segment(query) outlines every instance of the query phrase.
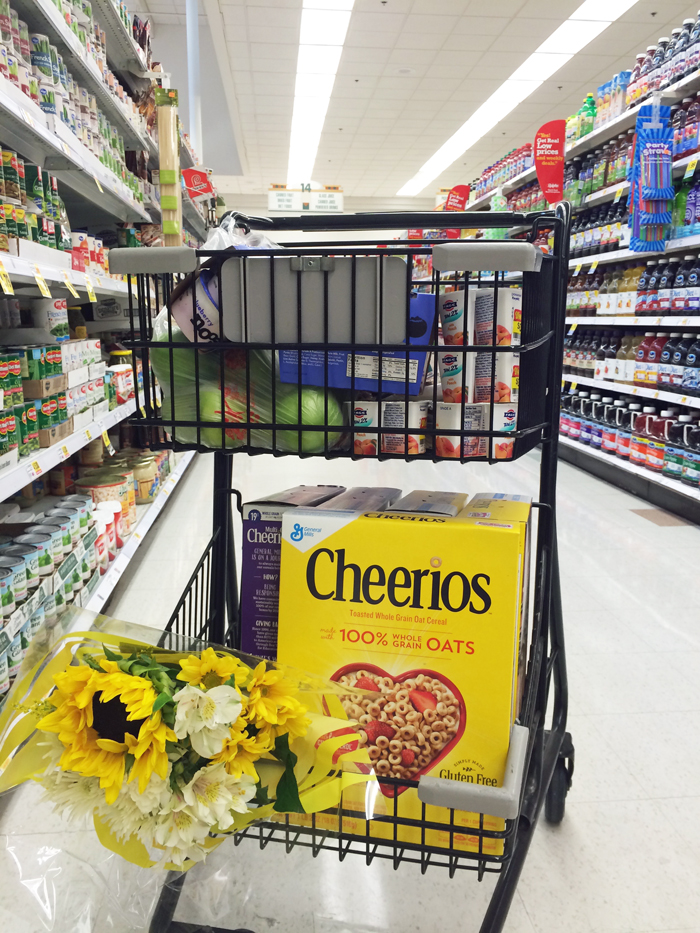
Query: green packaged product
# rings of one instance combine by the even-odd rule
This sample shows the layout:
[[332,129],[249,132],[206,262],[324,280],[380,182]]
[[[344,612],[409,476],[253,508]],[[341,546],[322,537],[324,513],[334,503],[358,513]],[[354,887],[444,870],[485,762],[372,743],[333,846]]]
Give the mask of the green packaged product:
[[51,196],[50,178],[48,173],[44,172],[42,176],[44,207],[44,212],[47,217],[52,217],[53,207]]
[[8,149],[2,149],[3,174],[5,185],[5,197],[20,201],[20,191],[17,158],[16,152]]
[[56,176],[50,174],[49,178],[51,197],[51,202],[52,208],[51,213],[55,220],[61,220],[61,200],[58,193],[58,181]]
[[7,226],[4,219],[4,212],[0,212],[0,251],[7,252],[9,251],[9,242],[7,230]]
[[27,225],[30,239],[34,242],[39,242],[39,233],[37,217],[35,214],[30,213],[26,213],[25,218]]
[[58,396],[57,394],[50,396],[49,400],[50,402],[50,411],[52,423],[52,426],[56,426],[60,424],[60,418]]
[[15,209],[15,205],[6,203],[2,204],[3,208],[8,237],[17,237],[17,227]]
[[0,417],[0,456],[7,454],[9,450],[9,446],[7,436],[7,422],[4,417]]
[[26,221],[26,213],[24,209],[25,208],[17,207],[15,209],[17,232],[18,237],[21,239],[29,239],[28,227]]
[[26,419],[28,435],[27,438],[28,450],[31,452],[40,448],[39,442],[37,418],[37,410],[35,401],[25,402]]
[[44,212],[45,208],[43,178],[42,170],[40,166],[29,163],[25,163],[25,181],[28,200],[35,204],[39,211]]
[[14,412],[19,436],[20,454],[23,446],[26,446],[28,438],[26,411],[26,406],[23,404],[14,406]]
[[38,220],[39,243],[46,246],[50,246],[49,239],[49,222],[48,218],[44,216]]
[[67,395],[65,391],[57,393],[59,422],[61,424],[67,420]]
[[46,378],[46,370],[45,347],[29,347],[27,350],[27,365],[30,380],[42,380]]
[[[48,345],[45,349],[45,367],[46,377],[49,378],[57,374],[56,363],[56,347],[52,345]],[[60,348],[58,351],[60,357]]]
[[12,395],[11,388],[11,382],[9,376],[9,359],[8,355],[3,353],[4,354],[0,354],[0,389],[3,393],[3,399],[5,398],[10,399]]
[[56,249],[56,245],[55,230],[56,225],[53,219],[47,219],[47,233],[48,241],[47,245],[52,249]]
[[9,349],[19,357],[20,365],[20,375],[21,379],[28,379],[29,377],[27,359],[27,352],[25,347],[14,347]]
[[44,430],[49,429],[53,426],[52,415],[52,401],[50,396],[45,398],[35,400],[36,411],[37,415],[37,423],[39,430]]
[[27,202],[26,181],[25,163],[23,159],[18,156],[17,159],[18,175],[20,194],[20,199],[22,206],[26,206]]
[[8,444],[8,449],[11,450],[18,448],[19,444],[20,436],[14,410],[11,409],[4,412],[3,416],[6,421],[6,433]]
[[58,51],[56,46],[50,45],[49,47],[50,53],[52,72],[52,78],[54,85],[58,85],[60,83],[60,79],[58,63]]
[[18,352],[14,350],[8,350],[6,356],[8,363],[8,371],[7,382],[10,394],[9,403],[13,405],[23,403],[24,399],[23,393],[21,373],[21,362]]
[[5,195],[4,173],[1,160],[0,161],[0,199],[4,199]]

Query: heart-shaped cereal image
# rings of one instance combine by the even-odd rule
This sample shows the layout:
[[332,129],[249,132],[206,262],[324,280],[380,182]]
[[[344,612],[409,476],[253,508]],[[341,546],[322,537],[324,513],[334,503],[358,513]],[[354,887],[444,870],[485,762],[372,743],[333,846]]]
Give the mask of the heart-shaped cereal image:
[[[466,712],[463,698],[453,683],[442,675],[427,669],[408,671],[394,677],[375,665],[357,663],[343,666],[330,679],[349,688],[348,694],[341,696],[341,702],[348,718],[358,721],[360,728],[360,746],[366,748],[378,776],[414,780],[433,769],[461,738],[466,725]],[[384,796],[392,797],[408,789],[380,784]],[[352,689],[376,691],[380,696],[370,698]]]

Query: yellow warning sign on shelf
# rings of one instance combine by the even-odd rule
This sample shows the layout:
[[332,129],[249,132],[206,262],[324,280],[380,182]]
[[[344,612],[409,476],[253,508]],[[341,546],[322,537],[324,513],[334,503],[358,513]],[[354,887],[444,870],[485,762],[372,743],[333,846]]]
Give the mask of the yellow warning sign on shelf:
[[85,273],[86,291],[87,289],[88,296],[91,302],[96,302],[97,298],[94,289],[90,275],[87,273]]
[[4,294],[10,295],[14,295],[14,290],[11,281],[2,261],[0,261],[0,285]]
[[35,281],[43,297],[51,299],[52,296],[48,286],[38,265],[34,263],[33,268]]
[[79,298],[79,294],[70,280],[68,271],[64,269],[62,275],[65,284],[68,289],[73,297]]

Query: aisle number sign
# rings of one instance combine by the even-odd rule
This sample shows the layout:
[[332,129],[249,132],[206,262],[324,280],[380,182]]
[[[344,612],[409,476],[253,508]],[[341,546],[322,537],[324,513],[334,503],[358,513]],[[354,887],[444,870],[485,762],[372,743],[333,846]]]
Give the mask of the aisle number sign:
[[63,270],[62,276],[65,284],[72,296],[79,299],[79,294],[70,280],[69,275],[67,270]]
[[96,303],[97,299],[92,282],[90,275],[87,273],[85,273],[85,278],[86,288],[88,295],[90,301]]
[[0,285],[4,294],[9,295],[14,295],[14,290],[8,274],[2,261],[0,261]]
[[313,213],[342,213],[344,208],[344,198],[342,189],[337,186],[328,186],[312,188],[312,183],[302,183],[299,188],[289,188],[284,185],[271,185],[268,194],[268,208],[269,212],[300,213],[306,212]]
[[52,296],[48,286],[38,265],[34,263],[33,267],[35,280],[40,292],[43,297],[50,299]]

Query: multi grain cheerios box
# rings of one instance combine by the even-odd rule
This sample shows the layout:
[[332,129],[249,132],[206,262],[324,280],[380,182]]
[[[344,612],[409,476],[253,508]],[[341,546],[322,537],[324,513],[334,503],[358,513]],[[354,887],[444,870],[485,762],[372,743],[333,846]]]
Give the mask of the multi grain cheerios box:
[[[278,660],[348,686],[348,695],[326,699],[361,724],[361,737],[378,775],[415,780],[424,774],[490,786],[502,784],[512,723],[517,714],[520,646],[525,640],[530,500],[523,497],[479,493],[465,506],[466,498],[444,493],[444,510],[435,494],[422,492],[386,511],[354,513],[299,509],[283,517]],[[423,808],[413,787],[396,794],[384,786],[373,801],[370,835],[391,838],[395,828],[379,819],[384,812],[419,819]],[[343,830],[365,833],[367,808],[366,788],[348,790],[343,800]],[[478,824],[478,816],[457,813],[454,846],[469,851],[479,844],[467,829]],[[449,846],[450,832],[430,829],[424,841],[436,846]],[[449,822],[449,811],[429,806],[425,817],[432,822]],[[400,827],[399,840],[420,842],[421,829]],[[338,814],[316,816],[316,825],[338,829]],[[502,853],[502,839],[485,839],[484,852]],[[489,817],[484,828],[501,830],[504,822]]]

